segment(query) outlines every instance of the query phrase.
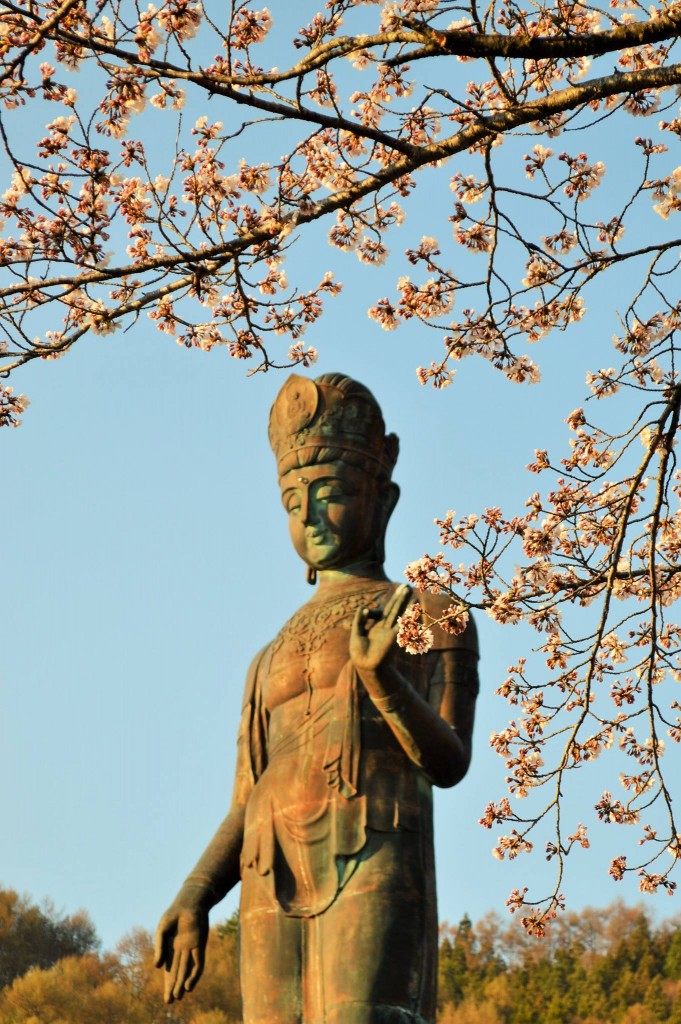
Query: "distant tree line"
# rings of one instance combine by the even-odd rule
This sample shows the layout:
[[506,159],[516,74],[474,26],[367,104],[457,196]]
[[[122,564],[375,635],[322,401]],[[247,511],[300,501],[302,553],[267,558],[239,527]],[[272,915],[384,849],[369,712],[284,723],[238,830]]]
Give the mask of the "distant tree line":
[[237,1024],[241,1021],[237,950],[238,926],[235,918],[211,929],[208,965],[200,988],[186,999],[167,1008],[163,1003],[161,978],[153,963],[153,937],[142,929],[133,929],[112,952],[102,952],[94,926],[85,912],[61,916],[49,902],[39,907],[14,891],[0,889],[0,1024]]
[[556,921],[544,940],[529,938],[513,923],[504,925],[496,914],[487,915],[474,925],[467,916],[456,927],[442,926],[439,963],[439,1024],[621,1024],[681,1024],[681,921],[664,921],[656,926],[647,910],[617,902],[605,909],[586,908],[579,912],[571,912]]
[[[604,910],[586,909],[564,915],[543,941],[527,937],[514,922],[506,924],[494,913],[474,923],[466,916],[455,926],[441,926],[438,1024],[632,1024],[681,1024],[681,922],[669,920],[656,924],[647,910],[616,903]],[[236,915],[211,930],[208,964],[202,986],[180,1003],[163,1006],[158,972],[153,968],[152,936],[140,928],[130,932],[112,952],[102,952],[93,924],[83,910],[71,915],[59,914],[49,902],[40,906],[11,890],[0,890],[0,1024],[237,1024],[241,1021],[238,973],[238,920]]]

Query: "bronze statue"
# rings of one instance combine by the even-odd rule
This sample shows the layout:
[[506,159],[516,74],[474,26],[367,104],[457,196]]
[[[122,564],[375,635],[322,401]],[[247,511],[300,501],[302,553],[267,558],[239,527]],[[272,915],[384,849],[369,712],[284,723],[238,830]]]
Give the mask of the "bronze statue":
[[451,603],[446,598],[390,583],[383,571],[385,529],[400,492],[390,478],[398,453],[398,438],[386,434],[380,408],[366,387],[340,374],[325,374],[314,381],[294,375],[285,383],[272,408],[269,431],[293,543],[318,588],[251,664],[245,689],[231,810],[158,926],[157,965],[165,969],[166,1001],[173,1002],[195,986],[203,967],[209,909],[241,880],[240,925],[241,983],[246,1024],[431,1024],[435,1018],[437,931],[431,787],[455,785],[468,770],[477,680],[477,642],[473,622],[457,637],[435,626],[432,650],[419,655],[408,654],[395,643],[399,615],[417,598],[434,619]]

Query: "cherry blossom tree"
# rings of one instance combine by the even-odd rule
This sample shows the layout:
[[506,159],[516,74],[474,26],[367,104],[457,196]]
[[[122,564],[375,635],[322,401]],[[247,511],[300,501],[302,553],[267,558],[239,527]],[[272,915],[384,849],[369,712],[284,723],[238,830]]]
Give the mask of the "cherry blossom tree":
[[[613,785],[584,816],[639,828],[639,858],[615,850],[609,871],[616,881],[636,871],[642,891],[672,891],[681,842],[664,765],[665,742],[681,742],[681,705],[673,689],[681,680],[681,631],[670,612],[681,591],[681,480],[674,448],[681,406],[676,350],[681,304],[675,285],[679,241],[672,228],[681,206],[681,171],[673,156],[681,131],[677,108],[681,63],[675,62],[681,3],[610,0],[608,5],[562,0],[444,2],[440,0],[331,0],[299,28],[306,5],[256,10],[241,1],[162,0],[145,8],[134,0],[0,0],[0,128],[8,183],[1,200],[0,372],[5,379],[31,361],[58,359],[87,334],[106,335],[141,319],[188,348],[223,348],[255,370],[314,362],[316,352],[302,337],[342,286],[315,258],[315,279],[294,258],[325,223],[329,245],[375,267],[388,258],[388,239],[406,218],[408,273],[367,312],[386,331],[412,319],[442,337],[441,358],[417,370],[422,383],[444,388],[465,356],[480,356],[519,385],[539,381],[540,370],[527,347],[554,333],[586,329],[589,296],[626,270],[626,291],[616,291],[613,366],[589,371],[590,408],[607,399],[607,427],[582,404],[569,415],[570,448],[563,458],[538,450],[530,469],[542,482],[519,513],[489,507],[481,514],[439,519],[443,549],[408,566],[408,578],[419,589],[445,590],[453,598],[442,627],[460,632],[471,608],[483,609],[499,623],[525,622],[536,634],[537,651],[513,665],[499,691],[509,703],[513,720],[491,740],[507,765],[507,793],[488,804],[481,822],[502,830],[495,856],[512,859],[540,844],[557,868],[555,889],[545,900],[515,889],[508,902],[530,932],[541,935],[563,904],[560,885],[570,852],[589,845],[588,822],[563,823],[560,796],[569,776],[603,754],[612,759]],[[450,207],[437,210],[437,236],[423,235],[407,216],[411,199],[430,172],[449,176]],[[402,619],[399,641],[412,651],[428,648],[431,625],[411,609]],[[0,385],[0,425],[17,425],[27,403],[7,382]],[[603,187],[611,156],[618,166],[617,188]]]

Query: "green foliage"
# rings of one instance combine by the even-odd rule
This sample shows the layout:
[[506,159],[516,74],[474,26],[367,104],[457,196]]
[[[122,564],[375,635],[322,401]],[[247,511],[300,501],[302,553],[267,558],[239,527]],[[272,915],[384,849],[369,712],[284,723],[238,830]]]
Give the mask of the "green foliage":
[[216,930],[220,938],[228,938],[238,940],[239,926],[239,912],[237,908],[232,915],[223,922],[217,926]]
[[545,940],[532,940],[520,933],[515,924],[505,925],[494,915],[474,925],[465,917],[457,928],[443,927],[440,950],[439,1024],[586,1024],[681,1024],[681,924],[668,922],[656,928],[646,910],[615,904],[603,912],[587,908],[580,913],[566,914]]
[[66,956],[79,956],[96,950],[99,944],[94,927],[84,910],[68,916],[58,914],[50,903],[45,903],[40,907],[12,890],[0,890],[0,988],[4,988],[32,967],[48,968]]
[[113,954],[98,955],[93,953],[63,959],[48,969],[32,968],[0,993],[0,1024],[238,1024],[241,1018],[235,937],[220,937],[214,927],[209,938],[207,968],[196,991],[168,1008],[163,1003],[161,978],[153,963],[153,944],[151,934],[138,928],[123,939]]
[[665,974],[668,978],[681,981],[681,930],[673,933],[669,941],[665,961],[664,970]]
[[124,987],[116,983],[116,966],[114,958],[88,953],[77,957],[66,957],[49,969],[33,968],[11,985],[3,994],[0,1006],[0,1019],[3,1024],[97,1024],[143,1024],[142,1019],[129,1013],[132,1008],[129,994]]

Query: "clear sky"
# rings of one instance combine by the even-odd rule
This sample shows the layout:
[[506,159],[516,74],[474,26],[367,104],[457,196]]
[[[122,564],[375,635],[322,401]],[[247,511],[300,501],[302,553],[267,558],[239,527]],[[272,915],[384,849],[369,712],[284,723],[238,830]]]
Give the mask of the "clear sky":
[[[0,882],[67,910],[88,909],[107,947],[136,925],[152,928],[228,808],[241,692],[249,660],[309,595],[303,566],[290,547],[266,433],[270,405],[285,376],[275,372],[246,379],[243,366],[221,351],[187,353],[143,319],[126,333],[84,339],[59,362],[32,364],[12,382],[33,401],[19,430],[0,432],[5,541],[2,563],[0,698],[0,790],[4,817],[0,838]],[[544,381],[533,387],[514,386],[479,360],[463,363],[453,385],[440,393],[419,386],[414,370],[440,354],[440,337],[413,322],[388,335],[367,318],[366,308],[392,288],[396,272],[366,270],[352,255],[331,254],[321,232],[311,233],[299,257],[315,273],[332,266],[346,286],[308,340],[321,352],[312,375],[338,369],[369,385],[383,407],[387,428],[401,437],[401,452],[395,475],[403,491],[387,536],[388,573],[400,581],[406,562],[438,548],[433,518],[453,508],[463,515],[496,504],[518,513],[538,482],[523,470],[539,447],[563,454],[568,442],[563,419],[584,400],[584,371],[611,364],[612,292],[592,293],[589,315],[579,326],[536,349]],[[528,635],[479,616],[482,683],[473,767],[460,787],[438,795],[436,821],[440,916],[451,921],[499,909],[514,886],[531,883],[539,896],[546,867],[541,848],[531,858],[501,865],[490,855],[496,836],[476,824],[487,802],[504,795],[504,764],[487,746],[488,734],[507,720],[505,703],[493,696],[509,665],[527,649]],[[618,895],[637,900],[635,885],[610,883],[606,870],[614,849],[607,826],[593,826],[593,850],[576,852],[563,887],[569,906],[601,905]],[[427,185],[392,244],[397,253],[443,218]],[[597,766],[584,770],[567,797],[568,817],[591,824],[601,787]],[[214,913],[217,919],[237,905],[233,895]]]

